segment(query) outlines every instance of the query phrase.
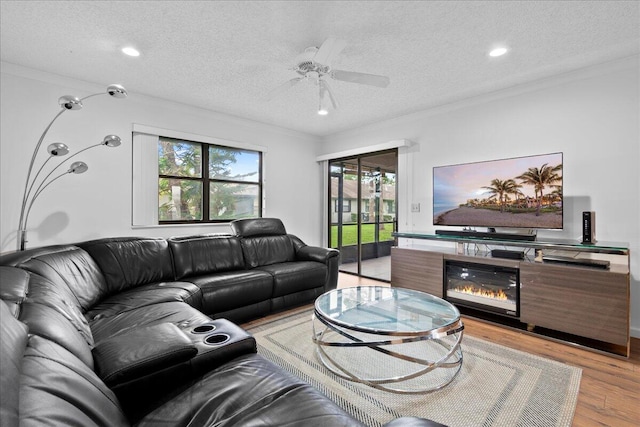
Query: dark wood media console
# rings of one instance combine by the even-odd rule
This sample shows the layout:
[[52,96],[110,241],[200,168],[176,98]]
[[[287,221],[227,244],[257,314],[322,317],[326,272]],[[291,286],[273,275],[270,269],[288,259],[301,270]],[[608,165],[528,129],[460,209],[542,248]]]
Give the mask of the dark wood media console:
[[[564,241],[489,241],[482,239],[415,233],[394,233],[401,243],[391,251],[391,285],[418,290],[446,299],[447,283],[445,268],[448,260],[458,264],[498,266],[517,270],[519,274],[519,316],[499,315],[475,306],[466,306],[456,303],[463,314],[512,327],[553,339],[607,353],[628,357],[630,350],[630,287],[629,252],[626,245],[601,243],[590,245]],[[609,262],[608,268],[590,267],[582,263],[572,264],[560,264],[542,261],[545,255],[553,255],[583,259]],[[497,248],[503,250],[522,249],[525,255],[524,259],[491,258],[491,252]]]

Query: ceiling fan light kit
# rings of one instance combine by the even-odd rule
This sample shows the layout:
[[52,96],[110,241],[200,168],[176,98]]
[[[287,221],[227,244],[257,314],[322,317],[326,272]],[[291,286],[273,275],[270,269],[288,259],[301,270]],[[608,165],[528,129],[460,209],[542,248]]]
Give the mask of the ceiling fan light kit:
[[292,69],[301,76],[293,78],[272,90],[267,96],[267,100],[272,100],[293,86],[304,80],[318,87],[318,115],[327,115],[329,102],[334,109],[339,108],[327,80],[329,79],[373,86],[383,88],[387,87],[390,83],[389,77],[385,76],[341,70],[333,70],[331,66],[332,62],[341,52],[347,44],[342,40],[329,38],[319,47],[310,47],[296,57],[296,66]]
[[507,48],[503,46],[493,48],[489,53],[489,56],[494,57],[499,57],[504,55],[508,52],[508,48]]

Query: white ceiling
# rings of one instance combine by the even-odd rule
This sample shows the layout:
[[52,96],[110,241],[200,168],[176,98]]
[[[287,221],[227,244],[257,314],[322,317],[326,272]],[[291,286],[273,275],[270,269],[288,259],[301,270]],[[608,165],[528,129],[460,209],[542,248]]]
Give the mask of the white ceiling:
[[[385,1],[369,2],[347,1],[73,1],[1,1],[0,60],[100,84],[121,83],[133,94],[146,94],[320,136],[324,136],[379,121],[596,64],[640,53],[640,5],[639,1]],[[386,89],[331,80],[331,86],[340,108],[323,117],[317,115],[317,90],[309,84],[298,84],[273,101],[263,101],[268,91],[298,75],[292,69],[295,57],[309,46],[319,46],[329,37],[346,40],[347,46],[333,64],[334,68],[389,76],[392,82]],[[487,52],[495,44],[507,44],[511,50],[507,56],[489,59]],[[143,54],[137,58],[125,57],[119,50],[128,44],[137,47]]]

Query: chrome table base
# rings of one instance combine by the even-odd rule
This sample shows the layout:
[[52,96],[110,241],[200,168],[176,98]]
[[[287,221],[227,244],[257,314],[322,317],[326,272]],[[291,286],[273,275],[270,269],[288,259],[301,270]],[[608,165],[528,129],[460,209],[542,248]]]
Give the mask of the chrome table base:
[[[437,329],[424,333],[392,335],[388,334],[378,335],[370,333],[362,333],[334,323],[316,313],[313,319],[313,340],[317,345],[317,356],[326,368],[340,378],[365,384],[380,390],[404,394],[417,394],[433,392],[446,386],[453,381],[461,369],[463,358],[462,350],[460,346],[464,327],[461,320],[449,327]],[[352,354],[354,348],[365,348],[376,353],[375,358],[392,358],[383,362],[391,367],[385,369],[380,366],[362,366],[365,361]],[[421,377],[433,374],[438,371],[437,379],[433,382]],[[403,369],[411,371],[399,374],[392,372],[403,363]],[[413,355],[403,351],[411,345]],[[415,354],[418,347],[420,354]]]

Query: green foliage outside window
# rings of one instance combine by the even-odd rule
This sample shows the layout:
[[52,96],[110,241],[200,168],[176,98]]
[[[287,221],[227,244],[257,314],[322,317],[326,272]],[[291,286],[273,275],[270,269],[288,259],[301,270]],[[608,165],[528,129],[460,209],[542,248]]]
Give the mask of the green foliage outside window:
[[[261,152],[244,150],[160,137],[158,147],[159,171],[159,218],[160,222],[175,221],[181,222],[204,221],[227,221],[240,218],[260,217],[261,200]],[[203,170],[203,164],[208,165]]]

